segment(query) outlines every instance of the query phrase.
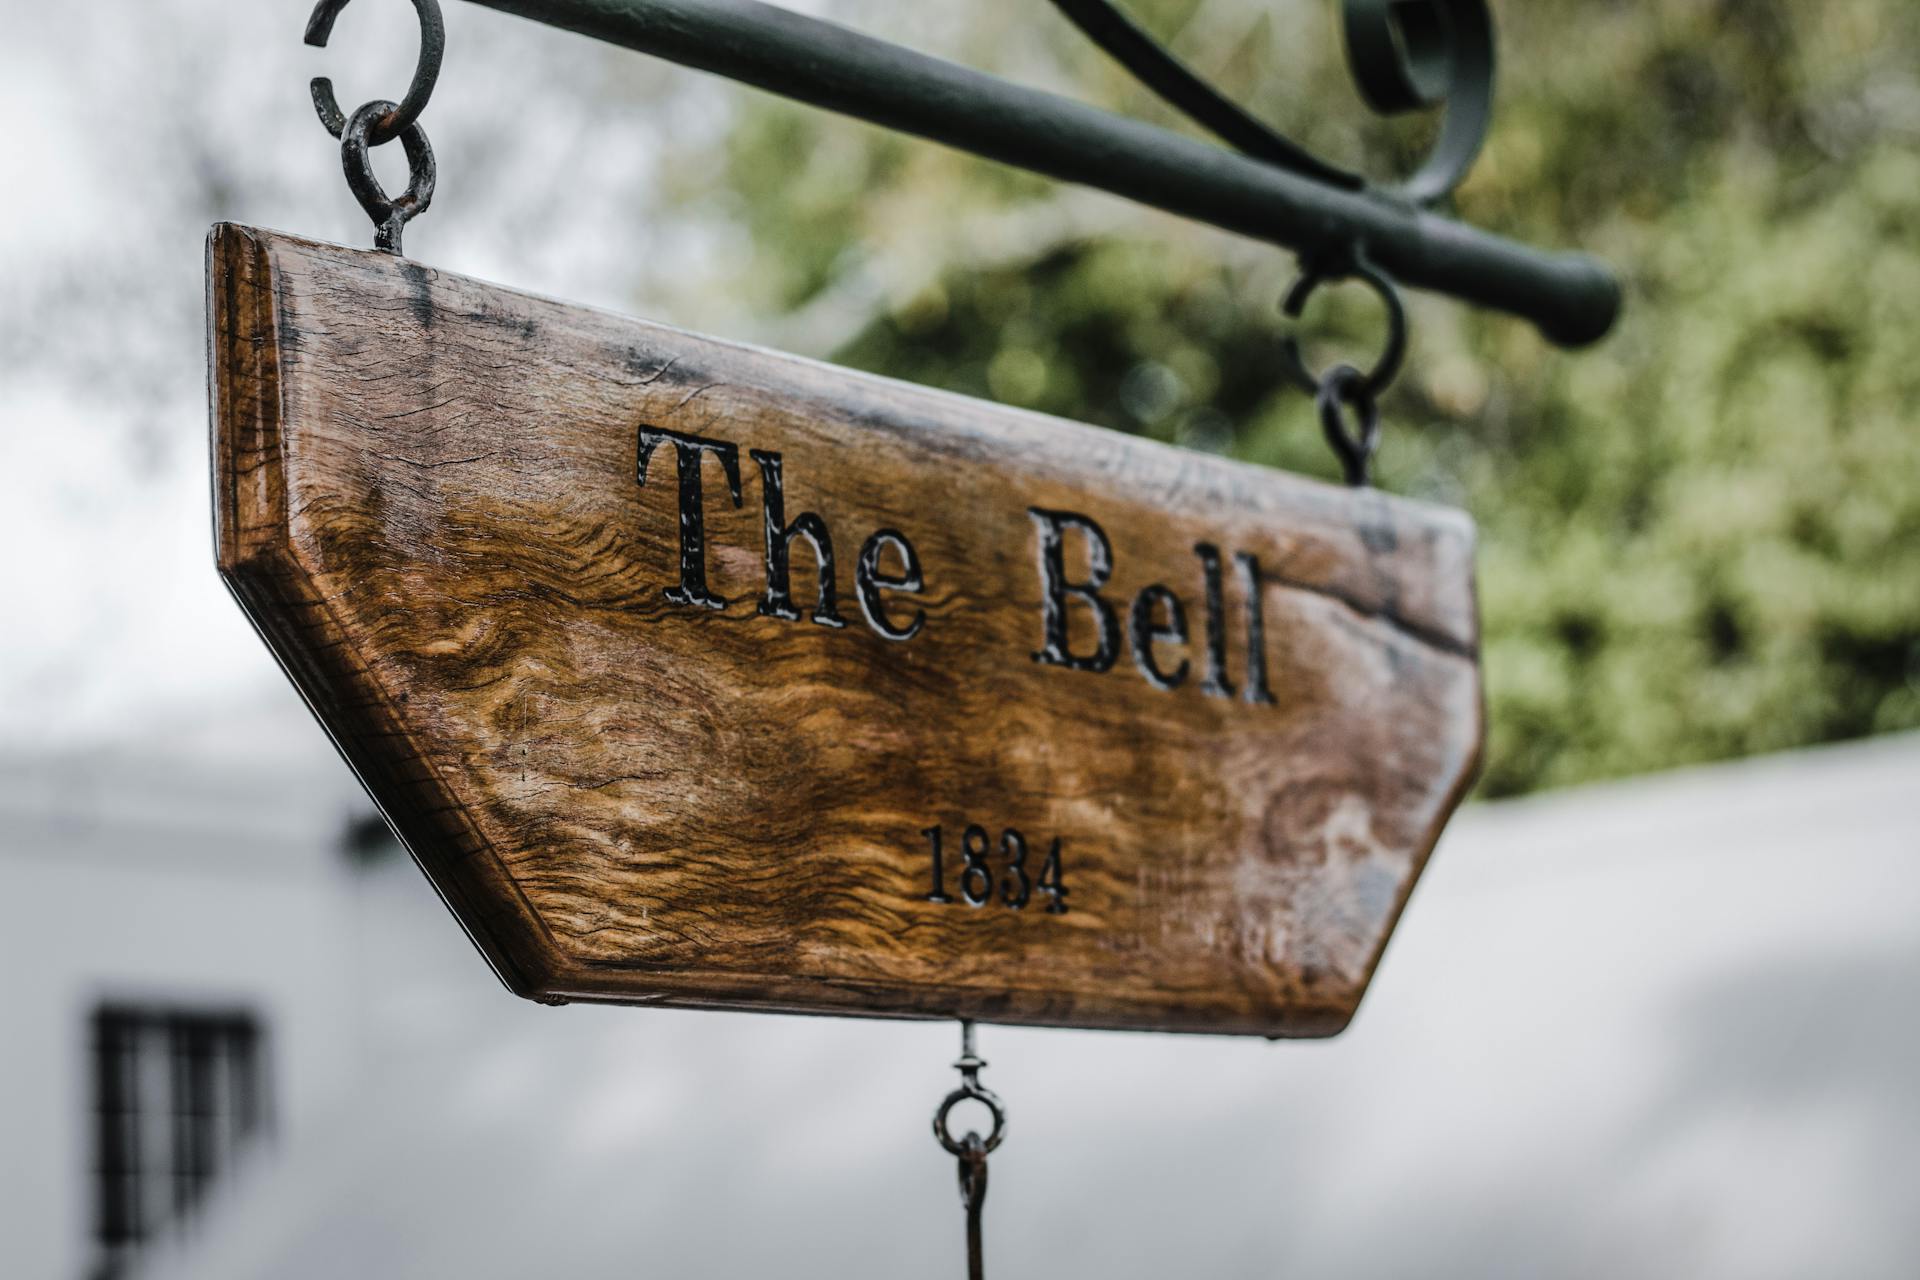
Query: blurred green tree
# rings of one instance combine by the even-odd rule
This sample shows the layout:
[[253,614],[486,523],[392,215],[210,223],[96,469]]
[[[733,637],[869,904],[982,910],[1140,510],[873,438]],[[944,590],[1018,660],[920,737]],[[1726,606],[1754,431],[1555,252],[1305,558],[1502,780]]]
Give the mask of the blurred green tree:
[[[1599,348],[1568,357],[1547,347],[1522,323],[1417,299],[1411,366],[1387,401],[1382,487],[1468,507],[1480,521],[1491,747],[1482,790],[1494,795],[1920,726],[1920,112],[1920,7],[1907,0],[1656,0],[1635,6],[1537,0],[1502,8],[1500,106],[1485,155],[1455,201],[1461,217],[1527,241],[1602,253],[1626,275],[1629,301],[1623,326]],[[719,183],[682,194],[735,218],[747,233],[731,286],[764,310],[852,323],[834,357],[851,365],[1329,478],[1336,474],[1304,398],[1279,380],[1276,300],[1291,267],[1277,252],[817,113],[756,98],[734,129]],[[1353,159],[1377,176],[1405,170],[1432,124],[1372,120],[1344,76],[1331,4],[1134,0],[1138,17],[1231,92],[1325,154]],[[1162,123],[1178,124],[1039,2],[972,5],[941,51]],[[1362,290],[1346,289],[1309,314],[1321,350],[1371,351],[1379,325]],[[885,28],[886,8],[839,14]]]

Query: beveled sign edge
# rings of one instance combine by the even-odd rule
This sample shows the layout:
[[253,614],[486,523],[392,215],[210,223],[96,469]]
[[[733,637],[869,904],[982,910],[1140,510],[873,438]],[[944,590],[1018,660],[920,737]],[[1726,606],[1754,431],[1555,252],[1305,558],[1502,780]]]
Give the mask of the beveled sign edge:
[[[273,264],[274,240],[300,240],[232,223],[218,223],[206,240],[210,403],[216,563],[222,582],[403,846],[506,988],[525,999],[554,1004],[568,959],[499,861],[427,773],[418,753],[396,748],[410,737],[319,598],[305,589],[307,578],[288,545],[281,449],[281,317]],[[345,668],[334,671],[308,659],[304,632],[328,635]],[[449,846],[466,866],[443,865],[435,851]],[[516,917],[514,929],[490,927],[501,912]],[[314,620],[305,628],[283,621],[293,615]]]

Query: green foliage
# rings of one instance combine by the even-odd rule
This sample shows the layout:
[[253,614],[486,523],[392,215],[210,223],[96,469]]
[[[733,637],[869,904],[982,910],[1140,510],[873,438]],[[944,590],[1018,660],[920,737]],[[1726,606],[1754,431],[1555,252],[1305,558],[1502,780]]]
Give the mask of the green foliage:
[[[1920,7],[1904,0],[1666,0],[1637,6],[1540,0],[1503,10],[1501,109],[1485,157],[1457,200],[1461,217],[1535,243],[1583,247],[1610,258],[1630,282],[1627,318],[1605,345],[1572,356],[1548,349],[1520,323],[1420,299],[1409,371],[1388,400],[1382,486],[1467,507],[1479,518],[1492,747],[1483,786],[1491,795],[1920,726]],[[886,244],[926,244],[919,277],[895,269],[839,358],[853,365],[1330,478],[1336,474],[1303,397],[1280,383],[1274,355],[1284,264],[1259,248],[1145,216],[1089,235],[1059,211],[1086,208],[1047,186],[869,132],[768,105],[736,134],[729,173],[751,209],[752,273],[794,307],[890,262]],[[1351,96],[1323,12],[1223,1],[1141,8],[1146,15],[1211,13],[1210,33],[1182,32],[1176,47],[1275,115],[1326,107],[1285,126],[1330,154],[1365,154],[1369,172],[1390,172],[1418,152],[1422,127],[1367,122]],[[1371,350],[1379,321],[1361,290],[1338,290],[1309,313],[1319,352]],[[1122,110],[1164,120],[1093,57],[1060,42],[1063,73]],[[972,252],[961,227],[1024,217],[1041,229],[1016,252]],[[822,138],[862,156],[818,179]],[[1302,25],[1327,56],[1299,64]]]

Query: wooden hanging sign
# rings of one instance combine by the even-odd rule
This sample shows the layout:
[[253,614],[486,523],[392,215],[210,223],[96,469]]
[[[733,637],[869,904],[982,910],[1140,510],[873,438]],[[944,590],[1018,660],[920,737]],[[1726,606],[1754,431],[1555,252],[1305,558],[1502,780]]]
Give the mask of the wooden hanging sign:
[[1469,519],[1378,492],[1359,492],[517,293],[398,258],[223,225],[208,242],[217,553],[221,574],[419,862],[512,991],[539,998],[1292,1036],[1332,1035],[1350,1019],[1420,868],[1474,771],[1483,734]]

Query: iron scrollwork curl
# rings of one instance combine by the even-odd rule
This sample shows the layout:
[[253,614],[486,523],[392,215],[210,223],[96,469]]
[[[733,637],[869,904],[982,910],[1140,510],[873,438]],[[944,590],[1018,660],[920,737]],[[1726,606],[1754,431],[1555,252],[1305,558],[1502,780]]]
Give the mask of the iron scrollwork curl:
[[[1490,123],[1495,65],[1493,20],[1484,0],[1342,0],[1343,26],[1349,66],[1364,100],[1377,114],[1392,115],[1440,107],[1447,113],[1432,150],[1409,178],[1383,188],[1419,206],[1435,204],[1457,187],[1477,157]],[[1362,175],[1320,158],[1233,102],[1149,35],[1110,0],[1050,0],[1085,35],[1176,110],[1244,154],[1342,188],[1358,190],[1373,185]]]
[[1349,66],[1365,101],[1383,116],[1443,106],[1445,115],[1438,137],[1424,162],[1395,189],[1418,205],[1430,205],[1451,193],[1464,178],[1478,156],[1491,122],[1495,61],[1493,23],[1484,0],[1343,0],[1343,15]]
[[[1445,112],[1434,145],[1409,178],[1381,185],[1320,158],[1259,120],[1199,76],[1107,0],[1051,0],[1083,33],[1177,111],[1250,157],[1347,190],[1373,190],[1417,207],[1433,206],[1454,191],[1476,160],[1490,125],[1495,64],[1493,24],[1485,0],[1341,0],[1348,66],[1366,104],[1383,116],[1440,107]],[[1358,277],[1377,293],[1388,308],[1389,330],[1385,353],[1367,373],[1343,362],[1321,375],[1307,369],[1295,334],[1282,341],[1282,364],[1294,381],[1315,398],[1324,430],[1350,485],[1368,485],[1380,428],[1378,400],[1402,363],[1407,341],[1406,315],[1394,281],[1370,260],[1367,244],[1356,238],[1302,255],[1302,273],[1288,292],[1282,310],[1297,322],[1310,295],[1323,283]]]

